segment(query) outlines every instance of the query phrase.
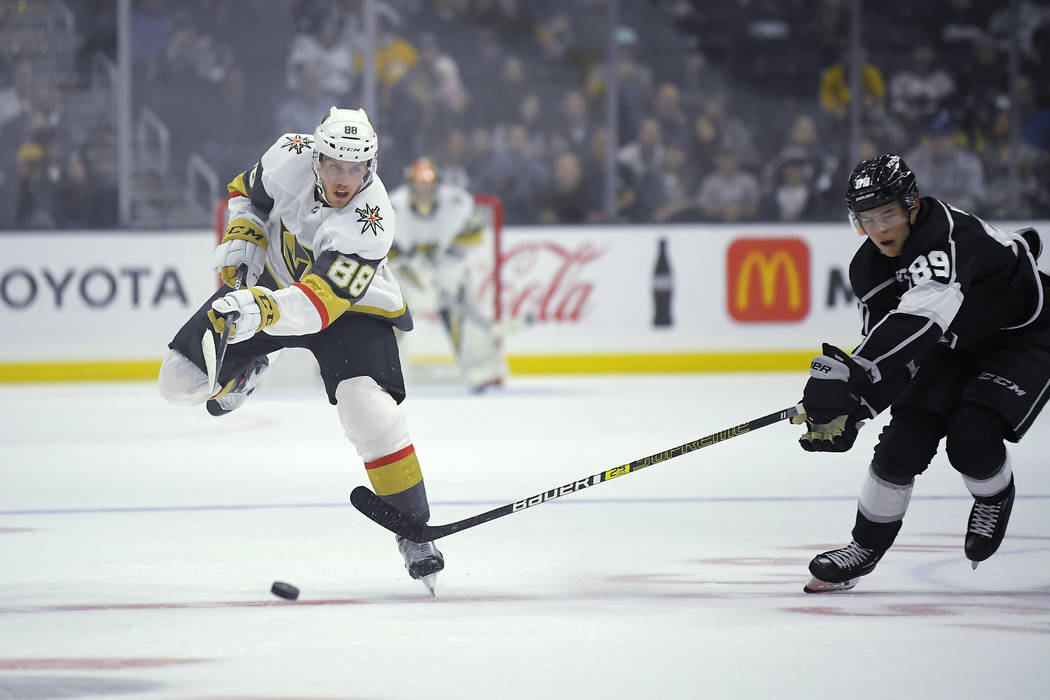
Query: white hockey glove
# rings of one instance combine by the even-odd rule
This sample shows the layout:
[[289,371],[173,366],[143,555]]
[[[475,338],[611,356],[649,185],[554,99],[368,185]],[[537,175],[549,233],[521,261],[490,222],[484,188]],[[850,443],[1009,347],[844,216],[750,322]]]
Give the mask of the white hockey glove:
[[228,320],[232,322],[233,326],[228,342],[234,344],[251,338],[258,332],[276,323],[280,318],[280,311],[269,290],[261,287],[253,287],[229,293],[214,301],[207,315],[216,333],[222,333]]
[[255,213],[248,211],[233,218],[228,225],[221,243],[216,249],[213,258],[213,267],[225,283],[232,288],[236,279],[237,269],[242,264],[247,266],[248,272],[245,285],[250,287],[256,283],[264,268],[268,245],[268,240],[265,234],[265,224]]

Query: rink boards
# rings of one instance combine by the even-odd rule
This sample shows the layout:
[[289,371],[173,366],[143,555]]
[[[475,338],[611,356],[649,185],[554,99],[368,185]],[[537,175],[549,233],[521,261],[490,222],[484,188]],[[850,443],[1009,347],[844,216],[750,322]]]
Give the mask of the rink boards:
[[[536,321],[507,335],[505,343],[511,370],[514,374],[697,371],[743,371],[802,368],[823,340],[848,347],[858,340],[859,315],[848,285],[848,263],[862,239],[846,225],[749,224],[543,227],[504,228],[499,270],[480,270],[471,291],[481,308],[499,308],[502,321],[527,315]],[[4,233],[6,256],[0,267],[0,306],[6,337],[0,349],[0,381],[149,378],[155,376],[168,341],[184,320],[216,286],[210,263],[215,234],[207,230],[107,233]],[[447,352],[447,340],[434,319],[419,315],[410,352],[436,356]],[[1009,231],[1022,223],[998,222],[998,227]],[[1050,222],[1036,222],[1040,231],[1050,230]],[[665,260],[657,262],[662,240]]]

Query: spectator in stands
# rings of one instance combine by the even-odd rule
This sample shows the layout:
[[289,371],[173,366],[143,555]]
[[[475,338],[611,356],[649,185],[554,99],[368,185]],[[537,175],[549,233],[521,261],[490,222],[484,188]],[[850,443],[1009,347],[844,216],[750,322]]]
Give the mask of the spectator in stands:
[[734,149],[723,149],[716,158],[717,170],[703,178],[697,196],[698,204],[706,220],[720,222],[733,222],[754,218],[757,214],[760,195],[758,179],[749,172],[741,169],[738,155]]
[[925,143],[905,156],[905,160],[914,171],[922,174],[923,190],[931,196],[947,201],[964,210],[979,215],[984,215],[983,204],[985,196],[983,167],[979,158],[971,149],[958,143],[956,127],[947,111],[942,111],[931,120],[927,129]]
[[651,210],[651,220],[658,222],[687,221],[694,221],[701,217],[693,195],[696,191],[695,175],[683,146],[671,143],[666,146],[660,171],[652,177],[643,200],[648,200],[645,206]]
[[718,127],[710,117],[705,114],[700,114],[693,118],[693,126],[692,137],[688,147],[690,156],[694,169],[698,172],[706,172],[714,169],[717,155],[721,149],[722,140]]
[[570,151],[554,158],[554,173],[552,183],[542,194],[537,202],[538,216],[538,224],[577,224],[593,222],[601,219],[601,204],[591,180],[584,177],[578,158]]
[[56,190],[62,194],[53,203],[57,224],[63,228],[96,229],[116,226],[118,219],[118,204],[115,183],[109,182],[107,178],[99,178],[83,149],[77,149],[72,154],[58,182]]
[[293,93],[297,91],[297,82],[302,78],[302,65],[309,64],[316,66],[318,77],[318,89],[331,104],[343,104],[350,95],[354,84],[353,80],[354,64],[352,37],[346,12],[336,4],[308,6],[304,21],[307,30],[294,35],[287,60],[287,89]]
[[780,159],[763,209],[763,214],[773,220],[788,222],[811,220],[817,217],[820,210],[810,184],[807,174],[808,164],[803,158],[788,158]]
[[330,95],[323,92],[320,87],[320,68],[314,64],[301,62],[298,66],[298,77],[290,94],[278,105],[275,123],[275,134],[292,132],[301,133],[312,133],[315,126],[333,105]]
[[[871,93],[865,93],[862,97],[862,107],[860,115],[860,126],[863,137],[879,145],[876,153],[899,153],[909,149],[913,144],[910,140],[909,132],[902,125],[888,110],[885,99],[880,98]],[[846,159],[850,162],[858,162],[866,159]]]
[[448,132],[437,161],[437,168],[440,173],[443,182],[472,191],[468,136],[462,128],[452,128]]
[[770,161],[762,173],[763,189],[767,197],[772,195],[778,182],[782,180],[786,163],[790,162],[801,169],[804,183],[808,193],[807,201],[811,212],[824,212],[840,204],[837,192],[832,193],[832,188],[840,163],[839,158],[823,145],[818,135],[815,121],[811,116],[803,114],[796,117],[785,141],[776,155]]
[[27,141],[18,150],[19,175],[18,190],[15,208],[14,227],[26,229],[50,229],[57,228],[58,222],[53,212],[53,203],[57,200],[58,192],[48,174],[44,148],[36,141]]
[[1021,138],[1035,148],[1044,151],[1050,150],[1050,109],[1037,103],[1032,81],[1028,77],[1022,76],[1019,81],[1019,106],[1021,121]]
[[963,59],[961,75],[966,77],[961,83],[961,90],[956,93],[952,101],[953,111],[959,118],[959,127],[968,134],[976,136],[990,131],[997,115],[997,101],[1008,99],[1009,85],[1007,65],[1005,54],[1001,55],[993,42],[987,38],[982,38],[974,42],[971,53]]
[[[832,123],[840,126],[849,116],[849,105],[852,99],[849,76],[850,53],[847,51],[834,63],[824,70],[821,76],[819,88],[819,96],[822,109],[831,119]],[[881,100],[887,95],[882,72],[862,54],[861,59],[861,76],[862,90]]]
[[0,132],[10,135],[8,127],[18,125],[19,121],[29,113],[37,79],[32,62],[23,59],[16,62],[12,71],[10,84],[0,90]]
[[889,87],[891,112],[900,119],[904,127],[909,130],[920,129],[944,107],[955,91],[955,83],[948,71],[937,65],[933,45],[921,43],[913,47],[911,62],[891,77]]
[[[978,151],[985,176],[985,215],[992,218],[1011,219],[1026,218],[1034,215],[1041,189],[1045,189],[1046,183],[1041,187],[1037,179],[1037,174],[1041,166],[1050,156],[1021,139],[1015,155],[1010,132],[1010,112],[1006,109],[999,109],[989,131],[981,141]],[[1018,171],[1020,191],[1017,205],[1011,202],[1011,167],[1016,166]]]
[[498,80],[487,88],[490,98],[484,108],[485,112],[482,116],[483,122],[495,126],[515,123],[519,116],[518,112],[522,96],[529,92],[529,84],[526,79],[526,74],[523,61],[519,57],[511,55],[507,57],[504,62]]
[[[617,93],[617,107],[620,130],[629,139],[636,136],[651,100],[652,76],[650,69],[638,58],[638,39],[635,30],[626,26],[620,26],[614,32],[614,39],[617,49],[616,57],[618,82]],[[586,80],[586,95],[596,102],[603,97],[607,88],[605,81],[605,64],[595,63],[591,68]]]
[[670,82],[664,82],[657,87],[656,96],[653,107],[655,117],[660,123],[663,136],[666,141],[677,144],[682,144],[686,143],[690,134],[690,121],[681,104],[681,93],[677,86]]
[[712,65],[706,54],[699,51],[692,51],[686,55],[682,65],[681,94],[681,103],[683,108],[687,113],[692,114],[698,113],[708,95],[725,89],[725,78],[721,71]]
[[646,196],[653,184],[659,181],[659,175],[662,169],[665,150],[660,123],[657,119],[649,117],[642,122],[637,139],[621,147],[616,157],[617,163],[626,174],[626,189],[624,194],[628,201],[626,213],[632,221],[646,221],[651,219],[653,212],[653,197]]
[[472,129],[469,135],[468,163],[467,170],[471,175],[472,180],[476,179],[482,174],[492,161],[494,151],[492,143],[491,133],[486,127],[478,126]]
[[507,224],[531,224],[536,222],[535,200],[547,183],[543,167],[528,151],[530,135],[525,127],[519,124],[509,128],[504,148],[495,152],[490,162],[482,172],[480,186],[482,190],[498,194],[502,200]]
[[730,103],[730,94],[728,90],[720,90],[710,94],[703,104],[703,114],[708,117],[717,129],[719,145],[734,151],[741,166],[749,168],[758,166],[760,160],[751,130],[744,121],[735,114]]
[[562,102],[562,118],[555,130],[564,138],[568,148],[572,150],[579,158],[583,157],[589,147],[589,142],[592,135],[592,126],[589,119],[587,102],[580,90],[574,89],[565,93]]

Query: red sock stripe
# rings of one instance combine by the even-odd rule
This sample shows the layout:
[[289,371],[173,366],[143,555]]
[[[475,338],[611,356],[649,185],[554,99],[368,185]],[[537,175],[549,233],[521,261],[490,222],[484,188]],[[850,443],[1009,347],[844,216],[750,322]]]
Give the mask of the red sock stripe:
[[400,460],[414,453],[414,446],[411,444],[393,453],[365,463],[365,469],[375,469]]
[[327,309],[323,302],[311,288],[298,282],[292,285],[303,291],[314,306],[321,318],[321,329],[326,328],[329,324],[329,317]]

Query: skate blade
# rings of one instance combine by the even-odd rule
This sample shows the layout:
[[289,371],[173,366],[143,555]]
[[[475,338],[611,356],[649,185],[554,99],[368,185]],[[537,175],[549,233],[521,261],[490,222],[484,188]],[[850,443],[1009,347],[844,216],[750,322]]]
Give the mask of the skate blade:
[[971,561],[971,566],[973,570],[976,570],[977,569],[980,562],[976,561]]
[[812,577],[803,589],[805,593],[817,593],[840,592],[852,589],[857,584],[857,578],[852,579],[839,583],[831,583]]
[[437,573],[421,577],[419,580],[424,584],[431,596],[436,597],[436,587]]

